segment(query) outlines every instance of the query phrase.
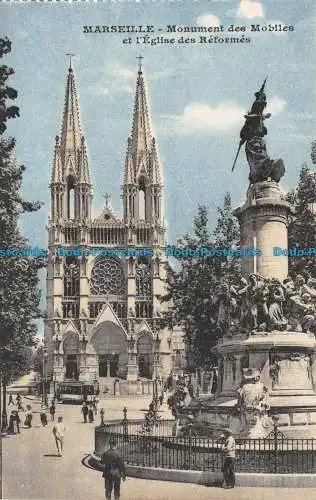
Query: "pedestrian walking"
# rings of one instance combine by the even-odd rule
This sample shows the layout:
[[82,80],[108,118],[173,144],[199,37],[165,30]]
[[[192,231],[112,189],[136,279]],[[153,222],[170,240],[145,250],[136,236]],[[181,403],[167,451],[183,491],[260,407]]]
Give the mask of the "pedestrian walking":
[[19,416],[18,411],[14,410],[13,412],[14,416],[14,428],[16,433],[20,433],[20,425],[21,421]]
[[14,423],[14,412],[12,409],[9,419],[9,424],[7,429],[7,433],[10,434],[15,434]]
[[53,399],[50,407],[49,410],[51,417],[51,421],[54,421],[55,411],[56,413],[56,409]]
[[26,408],[27,412],[26,410],[24,425],[25,428],[31,428],[32,426],[32,421],[33,417],[32,410],[30,405],[27,405]]
[[24,409],[22,403],[22,399],[19,393],[16,398],[16,403],[18,411],[24,411]]
[[65,427],[62,416],[59,416],[57,422],[54,426],[52,431],[54,435],[58,454],[59,457],[61,457],[63,453],[64,443],[64,433],[66,428]]
[[20,411],[24,411],[24,407],[23,407],[21,402],[19,401],[17,404],[17,410]]
[[87,405],[86,402],[84,402],[81,409],[81,413],[83,414],[84,422],[85,423],[87,423],[87,418],[89,410]]
[[101,425],[104,425],[104,414],[105,412],[103,408],[100,409]]
[[93,406],[91,403],[88,410],[88,413],[89,423],[93,423],[94,421],[94,411]]
[[230,429],[226,429],[224,433],[225,439],[225,443],[223,451],[224,452],[223,475],[224,477],[223,488],[234,488],[235,484],[235,467],[236,445],[235,440]]
[[45,405],[42,404],[41,406],[40,415],[40,419],[43,427],[45,427],[46,426],[48,422],[47,421],[46,409]]
[[8,406],[12,404],[13,406],[14,404],[13,397],[11,393],[9,395]]
[[101,459],[101,463],[103,466],[103,476],[105,484],[105,499],[110,500],[111,498],[112,491],[114,488],[114,500],[120,500],[120,495],[121,479],[125,482],[126,476],[124,462],[122,457],[120,453],[116,448],[116,442],[112,437],[109,443],[110,447],[107,451],[102,454]]
[[94,396],[92,403],[93,407],[94,415],[97,415],[97,405],[98,401],[96,397]]

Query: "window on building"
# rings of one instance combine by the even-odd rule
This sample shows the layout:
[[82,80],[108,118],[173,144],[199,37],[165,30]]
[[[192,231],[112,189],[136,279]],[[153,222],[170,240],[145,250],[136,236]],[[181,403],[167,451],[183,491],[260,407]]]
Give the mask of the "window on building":
[[67,213],[68,219],[73,219],[75,216],[75,196],[74,181],[73,177],[69,177],[67,181],[67,209],[68,207]]
[[64,268],[64,296],[69,298],[72,297],[78,297],[80,294],[80,266],[78,261],[76,257],[66,257]]
[[135,306],[136,313],[136,317],[151,318],[153,313],[152,302],[152,267],[151,262],[147,259],[140,258],[137,263],[135,272],[136,288],[136,308]]
[[144,220],[146,219],[146,191],[145,180],[143,177],[139,180],[139,184],[138,203],[139,201],[138,211],[139,219]]
[[118,259],[105,257],[107,258],[101,258],[96,261],[91,274],[91,295],[104,295],[108,294],[113,295],[122,295],[125,291],[125,276],[122,264]]

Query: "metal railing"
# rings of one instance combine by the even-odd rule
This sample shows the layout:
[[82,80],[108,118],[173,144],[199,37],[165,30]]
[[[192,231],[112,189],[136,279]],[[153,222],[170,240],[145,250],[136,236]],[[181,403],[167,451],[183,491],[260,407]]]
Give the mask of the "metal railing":
[[[143,420],[127,420],[126,413],[124,420],[95,428],[96,442],[102,442],[102,448],[107,448],[110,437],[114,438],[127,463],[132,465],[173,469],[209,471],[221,471],[223,463],[223,450],[224,442],[218,438],[206,438],[194,436],[190,429],[186,436],[175,436],[175,420],[160,420],[154,427],[150,435],[144,433]],[[316,439],[290,439],[280,435],[271,434],[266,439],[236,439],[236,472],[247,472],[276,473],[293,474],[316,473]]]

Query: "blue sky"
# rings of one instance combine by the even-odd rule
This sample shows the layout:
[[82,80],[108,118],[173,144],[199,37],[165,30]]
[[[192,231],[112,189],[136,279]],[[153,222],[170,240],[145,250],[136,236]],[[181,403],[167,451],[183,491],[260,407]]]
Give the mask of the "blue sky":
[[[225,192],[230,191],[236,207],[244,199],[248,182],[248,170],[244,154],[240,155],[235,171],[231,174],[231,167],[238,146],[239,130],[243,122],[243,115],[251,105],[254,93],[267,75],[267,97],[272,115],[268,123],[267,147],[271,158],[284,158],[286,172],[281,185],[285,191],[296,184],[300,167],[303,162],[310,164],[310,143],[315,137],[315,72],[314,1],[274,0],[261,2],[229,0],[168,2],[158,1],[118,2],[79,4],[29,4],[1,3],[0,8],[0,32],[13,40],[12,54],[5,60],[17,71],[10,83],[17,89],[21,118],[9,122],[9,133],[17,138],[16,157],[27,167],[22,191],[26,198],[42,200],[45,204],[41,211],[23,218],[23,230],[33,246],[47,247],[45,226],[50,209],[49,186],[55,136],[60,130],[68,62],[65,52],[75,52],[74,65],[81,110],[81,122],[87,145],[93,182],[95,186],[93,209],[95,214],[101,211],[104,201],[102,194],[109,191],[113,207],[119,214],[121,210],[120,187],[122,180],[127,138],[131,130],[133,101],[137,69],[137,55],[144,55],[144,67],[152,119],[164,173],[168,241],[173,242],[191,228],[198,202],[209,206],[211,223],[215,222],[217,206],[222,203]],[[237,25],[270,24],[294,25],[294,32],[281,33],[245,33],[252,38],[250,44],[179,44],[147,45],[123,44],[124,34],[83,34],[83,25],[154,25],[156,29],[175,24],[183,26]],[[161,31],[152,36],[181,37]],[[199,39],[199,34],[185,35]]]

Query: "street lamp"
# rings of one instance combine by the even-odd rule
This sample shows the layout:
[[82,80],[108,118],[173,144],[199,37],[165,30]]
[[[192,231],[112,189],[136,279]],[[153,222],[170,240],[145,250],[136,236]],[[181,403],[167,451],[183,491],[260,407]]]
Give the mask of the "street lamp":
[[[6,378],[2,367],[5,366],[5,360],[3,359],[1,360],[0,377],[0,408],[1,430],[1,435],[6,435],[6,430],[8,426],[7,414],[6,405]],[[0,348],[1,356],[11,352],[13,351],[9,348],[4,346]],[[1,388],[2,390],[2,412],[1,409]]]
[[[0,349],[1,358],[0,363],[0,420],[1,434],[6,436],[6,431],[8,424],[7,418],[6,403],[6,384],[5,361],[5,354],[13,351],[5,345],[9,343],[8,328],[5,319],[5,312],[4,307],[6,299],[5,297],[6,291],[1,285],[0,290],[0,338],[1,342]],[[1,389],[2,391],[2,409],[1,406]]]
[[43,388],[42,401],[44,405],[48,406],[47,395],[47,390],[46,392],[47,386],[47,365],[48,351],[46,346],[44,344],[43,349],[43,369],[42,367],[43,373]]

